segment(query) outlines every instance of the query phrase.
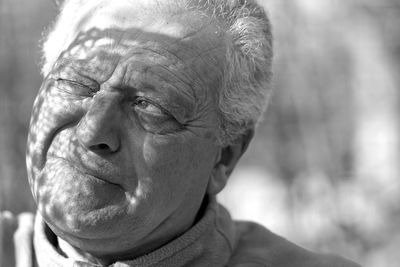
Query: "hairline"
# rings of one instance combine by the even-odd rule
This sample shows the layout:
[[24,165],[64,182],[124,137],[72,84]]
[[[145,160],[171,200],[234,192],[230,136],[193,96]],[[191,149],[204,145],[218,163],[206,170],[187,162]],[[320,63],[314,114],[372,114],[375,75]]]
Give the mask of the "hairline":
[[[233,142],[235,137],[256,126],[265,110],[270,93],[270,76],[272,76],[270,68],[270,63],[266,63],[266,78],[260,80],[260,84],[253,84],[258,81],[254,77],[249,80],[243,79],[246,75],[242,75],[242,79],[238,79],[239,68],[250,73],[252,66],[256,64],[252,59],[248,59],[243,65],[233,61],[244,61],[247,56],[245,51],[239,51],[234,43],[234,39],[226,42],[225,65],[223,68],[223,79],[222,83],[219,87],[216,105],[219,114],[220,122],[219,139],[218,143],[225,144]],[[195,11],[217,21],[219,26],[223,29],[228,38],[231,33],[231,28],[235,25],[228,19],[233,19],[234,14],[224,14],[227,18],[221,15],[220,9],[226,8],[223,4],[228,5],[228,2],[236,2],[234,1],[216,1],[219,5],[215,4],[212,0],[189,0],[185,1],[171,0],[154,0],[151,9],[147,8],[148,12],[165,17],[166,18],[189,11]],[[45,46],[52,37],[59,26],[58,24],[63,12],[72,5],[83,2],[84,8],[79,4],[79,20],[75,18],[75,22],[83,19],[88,11],[101,7],[105,2],[105,0],[93,1],[71,0],[66,0],[61,9],[60,14],[47,35],[47,40],[43,46],[45,51]],[[236,88],[236,91],[240,91],[240,86],[245,87],[241,90],[250,89],[266,100],[264,104],[257,104],[253,110],[246,115],[240,114],[246,109],[239,106],[235,95],[231,95],[231,88]],[[53,55],[52,63],[44,51],[42,74],[45,76],[49,71],[50,67],[56,61],[57,55]],[[58,56],[62,52],[68,42],[67,39],[63,46],[59,47]],[[231,103],[236,103],[236,107],[230,107],[224,99],[230,99]],[[253,3],[253,0],[239,0],[238,2],[247,4],[249,2]],[[272,45],[267,43],[270,54],[269,56],[272,57]],[[268,87],[269,92],[263,92],[262,87]],[[268,18],[265,16],[267,25],[269,26]],[[72,26],[68,34],[74,31]],[[242,115],[247,117],[237,119]],[[138,3],[132,0],[127,2],[132,2]],[[267,60],[271,60],[271,58],[266,58]]]

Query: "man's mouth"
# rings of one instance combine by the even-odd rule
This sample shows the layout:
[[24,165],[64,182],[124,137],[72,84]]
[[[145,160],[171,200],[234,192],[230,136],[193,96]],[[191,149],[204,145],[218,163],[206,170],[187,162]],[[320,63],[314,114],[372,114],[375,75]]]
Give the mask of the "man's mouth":
[[113,181],[113,178],[116,179],[114,178],[109,175],[107,176],[103,174],[97,169],[86,166],[85,167],[83,163],[78,162],[78,160],[70,160],[53,154],[48,156],[48,160],[49,160],[53,159],[61,162],[71,168],[72,168],[79,173],[90,178],[107,183],[118,186],[121,186]]

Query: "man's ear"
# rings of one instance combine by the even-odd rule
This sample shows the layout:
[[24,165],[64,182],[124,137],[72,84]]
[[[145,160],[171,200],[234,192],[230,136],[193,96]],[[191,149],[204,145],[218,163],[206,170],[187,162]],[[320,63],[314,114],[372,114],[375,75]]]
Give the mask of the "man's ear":
[[210,195],[215,195],[219,193],[225,186],[230,175],[234,169],[237,163],[246,150],[247,150],[248,146],[254,135],[254,129],[252,128],[247,131],[236,139],[233,143],[220,148],[214,168],[208,184],[207,193]]

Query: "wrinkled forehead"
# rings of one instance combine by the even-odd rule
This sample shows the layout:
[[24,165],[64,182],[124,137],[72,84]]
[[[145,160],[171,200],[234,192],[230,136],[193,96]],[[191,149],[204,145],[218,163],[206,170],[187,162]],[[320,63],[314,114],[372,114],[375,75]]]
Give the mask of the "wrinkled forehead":
[[99,1],[98,5],[88,8],[84,15],[77,23],[70,36],[70,40],[65,50],[61,54],[59,59],[75,60],[75,64],[79,61],[88,68],[98,68],[97,73],[103,73],[104,79],[108,78],[107,73],[112,73],[117,66],[126,59],[131,59],[148,62],[148,64],[161,65],[168,68],[172,67],[174,72],[181,76],[188,76],[188,83],[198,83],[193,80],[201,80],[204,86],[217,86],[223,74],[223,68],[225,60],[226,40],[226,34],[216,21],[199,12],[168,9],[168,12],[162,12],[165,7],[157,6],[156,10],[153,6],[138,3],[148,3],[153,1],[134,1],[122,0],[120,1]]
[[[179,38],[185,36],[198,29],[203,28],[205,24],[210,24],[212,20],[204,14],[198,11],[190,10],[170,4],[168,0],[159,1],[153,0],[139,1],[123,0],[117,1],[99,1],[99,4],[93,4],[87,7],[87,11],[81,14],[82,18],[76,18],[80,21],[77,30],[86,31],[94,26],[102,30],[112,28],[123,30],[128,30],[131,28],[140,28],[145,31],[155,33],[161,33],[173,37]],[[217,30],[217,24],[213,21],[213,24]],[[211,35],[209,39],[213,39]]]
[[[123,1],[109,1],[89,8],[84,17],[80,19],[72,34],[71,42],[67,45],[67,49],[62,53],[61,57],[72,57],[76,59],[90,58],[93,51],[111,54],[115,56],[124,56],[137,53],[141,50],[147,50],[147,58],[151,59],[151,51],[159,59],[175,62],[202,76],[221,76],[225,60],[226,36],[224,31],[216,21],[198,12],[178,10],[163,12],[163,7],[146,4],[154,1]],[[216,77],[206,77],[215,82]]]

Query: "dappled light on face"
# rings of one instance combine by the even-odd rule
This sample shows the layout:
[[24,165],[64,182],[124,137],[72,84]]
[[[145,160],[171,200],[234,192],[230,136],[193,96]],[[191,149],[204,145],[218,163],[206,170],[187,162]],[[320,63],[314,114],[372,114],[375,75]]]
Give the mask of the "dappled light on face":
[[[121,201],[122,191],[120,187],[116,185],[109,186],[109,182],[122,178],[116,166],[111,162],[100,157],[94,158],[88,155],[88,148],[84,147],[77,138],[75,133],[81,117],[86,113],[85,109],[90,105],[91,97],[75,96],[65,85],[59,84],[58,77],[69,78],[71,71],[56,64],[53,70],[44,81],[34,104],[31,119],[27,148],[27,165],[31,187],[39,208],[45,219],[52,218],[53,221],[58,221],[70,228],[74,229],[85,223],[89,223],[90,212],[107,204]],[[93,30],[78,37],[75,43],[61,55],[59,59],[80,59],[101,60],[95,58],[91,58],[89,52],[97,45],[111,44],[110,40],[100,39],[98,30]],[[87,133],[100,130],[94,124],[86,123],[84,128]],[[110,177],[108,182],[97,178]],[[115,192],[109,197],[102,197],[110,192]],[[80,214],[80,221],[75,217]]]
[[[101,46],[114,47],[117,45],[117,41],[120,37],[115,38],[115,36],[108,36],[109,31],[102,31],[98,29],[94,28],[86,32],[80,32],[73,42],[69,46],[66,50],[61,53],[59,59],[69,59],[72,57],[76,60],[83,59],[87,59],[91,50]],[[118,33],[122,35],[124,33]]]
[[129,207],[127,212],[131,214],[134,214],[140,203],[139,202],[140,200],[148,198],[148,195],[152,193],[150,190],[153,186],[153,182],[151,178],[152,177],[141,177],[141,178],[137,183],[136,189],[135,189],[134,193],[128,192],[126,192],[126,199],[127,199],[129,203]]
[[[196,108],[194,90],[204,102],[209,95],[204,81],[211,82],[216,76],[205,74],[199,79],[196,69],[191,69],[195,59],[192,55],[200,55],[189,43],[179,44],[179,40],[160,34],[151,33],[131,28],[127,33],[116,30],[101,30],[94,28],[86,32],[81,32],[65,51],[61,54],[43,83],[33,108],[28,143],[27,158],[30,182],[39,210],[54,231],[78,233],[84,237],[105,233],[116,234],[124,232],[123,228],[113,229],[114,221],[122,221],[131,228],[151,228],[145,222],[157,225],[174,211],[182,200],[194,190],[191,181],[198,183],[205,187],[209,174],[208,150],[202,144],[213,147],[215,139],[215,112],[210,108],[202,114],[192,114]],[[183,124],[195,115],[203,118],[188,131]],[[196,189],[197,197],[190,197],[200,203],[205,191]],[[193,148],[197,144],[201,149],[201,158],[195,159]],[[214,53],[205,48],[203,58]],[[138,224],[131,225],[132,217]]]
[[[78,119],[84,112],[83,103],[71,94],[57,88],[57,80],[53,78],[57,75],[68,75],[68,71],[62,70],[60,74],[57,68],[61,67],[56,64],[54,70],[45,80],[35,101],[32,112],[28,143],[27,159],[28,163],[28,169],[37,168],[42,168],[44,163],[45,158],[44,154],[50,145],[51,141],[51,136],[64,127],[78,123]],[[82,56],[87,56],[89,50],[93,48],[87,45],[96,45],[96,39],[99,35],[98,30],[93,30],[85,34],[81,34],[77,39],[73,46],[75,54],[68,50],[63,53],[59,58],[69,58],[75,55]],[[90,101],[87,98],[84,102]],[[104,39],[100,43],[104,44]],[[69,140],[62,140],[66,142]]]
[[[208,21],[203,28],[181,31],[187,26],[178,20],[177,25],[150,31],[145,27],[101,30],[96,27],[81,31],[55,61],[43,83],[33,109],[28,143],[27,158],[32,190],[40,213],[46,223],[56,235],[82,250],[100,252],[128,251],[151,239],[172,240],[192,225],[203,201],[211,171],[215,162],[218,121],[214,97],[220,84],[225,55],[225,45],[219,33],[210,33],[214,26]],[[154,249],[161,245],[154,241]]]

